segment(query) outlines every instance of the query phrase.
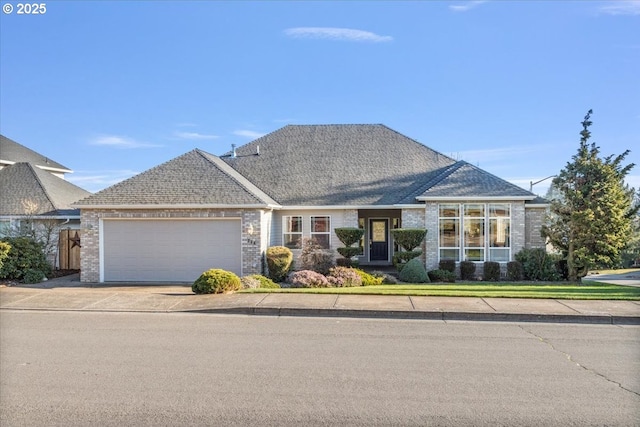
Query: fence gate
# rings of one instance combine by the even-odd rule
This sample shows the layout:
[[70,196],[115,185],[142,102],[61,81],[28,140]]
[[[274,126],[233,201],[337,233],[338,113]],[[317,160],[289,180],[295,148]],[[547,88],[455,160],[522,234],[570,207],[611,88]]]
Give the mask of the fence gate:
[[65,229],[60,231],[58,242],[59,266],[61,270],[80,270],[80,239],[78,231],[79,230]]

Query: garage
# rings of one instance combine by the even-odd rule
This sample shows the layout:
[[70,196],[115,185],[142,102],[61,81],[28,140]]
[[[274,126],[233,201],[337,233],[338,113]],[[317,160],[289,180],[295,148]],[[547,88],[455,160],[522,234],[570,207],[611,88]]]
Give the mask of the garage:
[[241,275],[241,220],[237,218],[211,219],[173,219],[104,219],[101,226],[102,246],[101,254],[102,262],[101,281],[114,282],[193,282],[202,272],[211,268],[221,268]]

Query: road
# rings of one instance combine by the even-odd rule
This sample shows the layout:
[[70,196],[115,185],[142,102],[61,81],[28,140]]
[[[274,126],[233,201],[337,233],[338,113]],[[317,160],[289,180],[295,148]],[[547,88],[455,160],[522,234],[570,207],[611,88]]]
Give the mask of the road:
[[521,323],[444,322],[440,321],[274,317],[173,313],[112,313],[16,311],[2,310],[0,314],[0,426],[47,426],[284,425],[298,426],[331,425],[537,426],[640,425],[640,326]]

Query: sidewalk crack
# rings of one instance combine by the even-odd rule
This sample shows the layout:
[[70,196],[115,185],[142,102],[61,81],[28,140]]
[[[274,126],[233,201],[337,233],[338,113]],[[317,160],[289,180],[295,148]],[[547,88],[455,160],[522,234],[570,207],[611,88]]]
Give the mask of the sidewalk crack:
[[578,362],[568,353],[557,348],[550,342],[543,337],[527,329],[521,325],[516,325],[525,332],[536,338],[541,342],[545,344],[555,351],[565,356],[567,360],[574,364],[580,368],[615,385],[621,389],[640,397],[640,393],[625,387],[621,383],[616,381],[609,378],[605,375],[593,369],[583,365]]
[[554,301],[562,305],[579,314],[583,314],[581,312],[573,308],[559,300],[555,299],[554,300]]

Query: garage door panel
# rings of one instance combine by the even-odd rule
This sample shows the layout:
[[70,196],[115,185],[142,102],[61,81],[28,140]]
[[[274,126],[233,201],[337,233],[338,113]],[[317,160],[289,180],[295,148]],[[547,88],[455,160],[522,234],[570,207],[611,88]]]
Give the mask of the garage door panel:
[[192,282],[204,271],[211,268],[220,268],[241,274],[241,224],[239,219],[226,219],[222,220],[103,220],[103,239],[104,281],[139,281],[160,282],[175,281]]

